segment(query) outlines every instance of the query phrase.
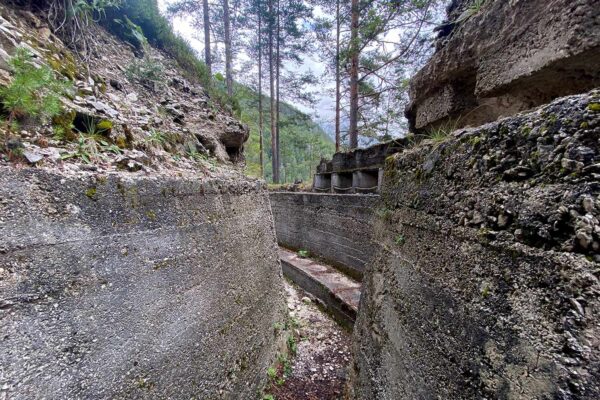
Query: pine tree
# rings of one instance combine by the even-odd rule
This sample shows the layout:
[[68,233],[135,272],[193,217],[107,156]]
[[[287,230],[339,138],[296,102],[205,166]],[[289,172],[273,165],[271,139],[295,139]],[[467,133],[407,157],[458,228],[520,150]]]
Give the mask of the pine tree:
[[209,75],[212,76],[212,67],[210,34],[210,16],[209,9],[208,0],[203,0],[203,18],[204,40],[204,45],[205,61],[208,71]]

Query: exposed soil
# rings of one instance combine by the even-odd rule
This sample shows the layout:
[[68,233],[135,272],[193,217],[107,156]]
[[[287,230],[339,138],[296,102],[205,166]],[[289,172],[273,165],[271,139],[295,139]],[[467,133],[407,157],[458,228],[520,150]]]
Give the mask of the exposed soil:
[[343,395],[347,369],[350,362],[350,345],[351,333],[339,325],[315,304],[304,291],[286,281],[285,286],[286,295],[290,316],[300,323],[296,333],[299,338],[297,342],[297,354],[291,361],[291,371],[282,385],[273,384],[268,392],[272,394],[277,400],[326,400],[341,399]]

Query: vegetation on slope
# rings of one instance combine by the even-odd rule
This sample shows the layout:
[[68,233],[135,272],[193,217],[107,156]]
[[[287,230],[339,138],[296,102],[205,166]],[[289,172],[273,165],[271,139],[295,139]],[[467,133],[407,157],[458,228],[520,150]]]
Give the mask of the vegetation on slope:
[[[261,177],[260,164],[258,97],[256,91],[236,83],[233,97],[228,97],[224,80],[220,74],[210,77],[205,63],[198,58],[195,52],[185,40],[173,33],[171,26],[166,18],[160,14],[156,0],[128,0],[118,9],[112,11],[111,20],[127,18],[140,27],[148,41],[171,55],[188,74],[190,78],[197,80],[207,88],[212,99],[229,108],[246,124],[250,127],[251,133],[249,141],[246,145],[247,173],[252,176]],[[332,141],[321,128],[306,115],[289,105],[281,102],[280,109],[281,183],[299,180],[307,181],[311,179],[315,167],[322,157],[331,157],[335,147]],[[263,131],[264,143],[264,178],[268,181],[272,181],[271,144],[271,136],[267,126],[270,116],[268,109],[269,97],[263,97],[264,117]],[[122,30],[111,21],[111,30],[118,32]]]
[[[281,183],[290,183],[296,180],[310,181],[321,158],[330,158],[335,150],[335,145],[325,132],[305,114],[288,104],[280,103],[280,125]],[[246,170],[249,175],[260,177],[260,162],[258,96],[255,91],[245,86],[237,85],[235,92],[236,101],[240,104],[242,122],[250,126],[250,137],[245,148],[247,166]],[[268,107],[269,101],[268,96],[263,96],[264,118],[263,130],[264,154],[264,176],[267,181],[272,181],[271,146],[271,137],[268,125],[270,115]]]
[[[240,84],[236,84],[233,98],[227,95],[224,79],[220,74],[210,75],[206,66],[186,40],[175,34],[169,21],[161,14],[156,0],[113,0],[101,3],[90,3],[88,14],[70,16],[75,22],[80,18],[97,19],[114,34],[133,45],[142,65],[151,61],[147,56],[147,43],[159,48],[176,60],[189,79],[202,84],[213,101],[230,110],[251,128],[251,136],[246,146],[247,172],[250,176],[263,177],[268,181],[272,181],[272,164],[271,135],[268,122],[271,116],[268,109],[269,97],[263,97],[264,174],[261,174],[258,120],[258,96],[256,91]],[[305,114],[285,103],[281,103],[280,110],[281,182],[310,181],[315,167],[322,157],[331,157],[334,151],[334,144],[324,131]],[[78,41],[91,36],[87,30],[63,32],[76,49]],[[55,0],[46,0],[49,6],[62,6]]]

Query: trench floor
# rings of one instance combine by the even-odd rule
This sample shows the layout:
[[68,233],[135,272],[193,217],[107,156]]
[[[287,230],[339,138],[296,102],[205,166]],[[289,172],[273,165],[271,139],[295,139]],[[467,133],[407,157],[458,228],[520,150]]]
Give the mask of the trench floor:
[[295,321],[294,334],[297,348],[296,357],[290,358],[288,373],[283,375],[285,380],[274,380],[267,391],[277,400],[327,400],[342,399],[346,380],[347,371],[350,364],[350,350],[351,332],[341,326],[313,302],[305,292],[285,279],[285,291],[290,317]]

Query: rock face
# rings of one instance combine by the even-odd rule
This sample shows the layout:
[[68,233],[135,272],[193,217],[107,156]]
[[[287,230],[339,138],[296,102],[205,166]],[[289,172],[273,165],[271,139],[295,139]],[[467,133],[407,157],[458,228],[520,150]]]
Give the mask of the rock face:
[[28,168],[0,168],[0,378],[0,397],[12,399],[133,399],[174,399],[195,398],[252,399],[266,379],[266,370],[273,360],[279,339],[274,335],[273,324],[284,322],[285,314],[280,267],[266,189],[254,181],[159,176],[145,178],[122,174],[84,174],[70,175]]
[[600,17],[596,0],[556,0],[514,1],[486,0],[479,10],[470,0],[456,0],[449,6],[448,24],[442,31],[435,54],[425,67],[412,79],[410,87],[411,102],[406,113],[413,130],[422,130],[445,125],[456,127],[486,123],[548,102],[557,97],[584,92],[600,85]]
[[509,118],[474,129],[459,130],[441,144],[428,141],[388,158],[382,200],[387,211],[377,223],[376,236],[382,248],[365,273],[360,309],[355,329],[354,361],[352,390],[356,399],[596,399],[600,397],[600,252],[600,150],[600,91],[563,98],[532,113]]

